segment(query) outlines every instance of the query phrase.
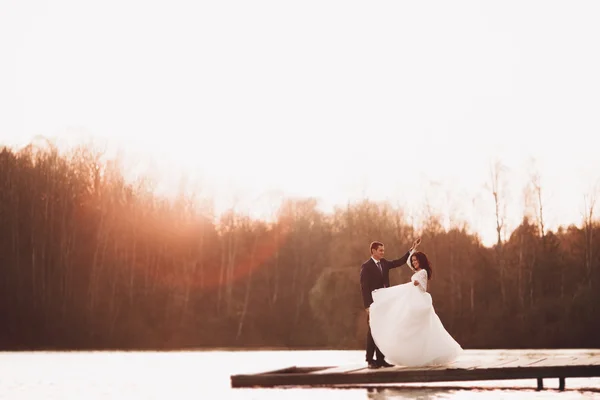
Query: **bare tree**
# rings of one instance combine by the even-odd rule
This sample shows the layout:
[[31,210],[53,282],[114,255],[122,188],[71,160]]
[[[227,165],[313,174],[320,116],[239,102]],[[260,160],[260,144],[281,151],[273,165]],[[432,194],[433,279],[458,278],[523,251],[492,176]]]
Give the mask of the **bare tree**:
[[594,223],[594,214],[598,191],[598,184],[586,195],[584,195],[584,219],[583,224],[585,236],[585,266],[587,277],[588,277],[587,281],[590,286],[592,285],[592,266],[594,258],[593,233]]
[[503,303],[506,299],[505,280],[505,264],[503,242],[503,234],[505,229],[506,217],[506,210],[507,194],[506,185],[504,179],[504,175],[508,169],[497,159],[490,169],[490,184],[489,188],[494,200],[494,204],[496,224],[497,242],[495,248],[496,264],[500,274],[500,286]]
[[536,160],[533,158],[529,160],[528,170],[529,180],[524,189],[524,195],[526,214],[527,217],[535,221],[539,236],[543,239],[546,236],[547,230],[545,218],[544,201],[544,195],[542,189],[542,177],[536,164]]
[[494,201],[496,224],[497,244],[500,248],[503,242],[502,238],[505,227],[506,213],[506,186],[504,182],[504,175],[508,169],[498,159],[490,169],[490,178],[489,189],[493,197]]
[[242,310],[238,322],[238,326],[236,336],[236,341],[240,339],[247,314],[249,306],[250,292],[251,294],[256,251],[262,231],[255,226],[252,233],[254,237],[250,252],[249,261],[250,266],[248,275],[246,278],[246,286]]

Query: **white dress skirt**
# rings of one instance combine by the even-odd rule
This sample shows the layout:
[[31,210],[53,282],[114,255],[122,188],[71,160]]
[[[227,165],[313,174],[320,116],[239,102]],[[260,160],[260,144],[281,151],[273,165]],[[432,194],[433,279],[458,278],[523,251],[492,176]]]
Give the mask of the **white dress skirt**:
[[[443,365],[454,361],[461,353],[463,349],[446,330],[434,310],[431,296],[427,291],[427,272],[422,269],[412,275],[410,283],[374,290],[372,294],[374,302],[370,306],[370,315],[369,322],[373,338],[377,346],[385,356],[387,361],[395,365],[414,367],[422,366]],[[413,285],[415,280],[420,281],[418,286]]]

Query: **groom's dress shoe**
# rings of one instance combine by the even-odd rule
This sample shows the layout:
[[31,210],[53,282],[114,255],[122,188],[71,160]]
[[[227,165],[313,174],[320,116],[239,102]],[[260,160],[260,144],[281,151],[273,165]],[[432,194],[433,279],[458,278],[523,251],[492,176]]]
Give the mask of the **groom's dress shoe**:
[[378,362],[378,366],[382,368],[387,368],[395,366],[391,364],[390,364],[385,361],[380,361],[382,362]]
[[368,369],[378,369],[380,367],[379,364],[378,364],[373,361],[369,361],[368,364]]

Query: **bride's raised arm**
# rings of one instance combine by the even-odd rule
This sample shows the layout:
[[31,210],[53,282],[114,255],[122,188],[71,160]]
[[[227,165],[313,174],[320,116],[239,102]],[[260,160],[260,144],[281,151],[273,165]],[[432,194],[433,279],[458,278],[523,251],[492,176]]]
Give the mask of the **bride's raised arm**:
[[409,255],[406,263],[413,272],[417,272],[416,271],[412,264],[412,256],[417,250],[414,248],[413,248],[409,251]]
[[419,246],[421,242],[421,238],[418,238],[413,244],[408,253],[409,253],[408,256],[406,263],[413,272],[417,272],[412,264],[412,260],[411,259],[413,254],[417,251],[417,247]]

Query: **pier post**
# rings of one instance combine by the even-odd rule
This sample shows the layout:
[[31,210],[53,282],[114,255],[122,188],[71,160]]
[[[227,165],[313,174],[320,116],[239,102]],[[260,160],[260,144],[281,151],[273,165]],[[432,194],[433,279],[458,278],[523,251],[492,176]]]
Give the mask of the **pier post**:
[[564,391],[565,387],[565,378],[563,377],[559,377],[559,391]]
[[537,388],[536,390],[538,391],[543,390],[543,378],[537,378]]

